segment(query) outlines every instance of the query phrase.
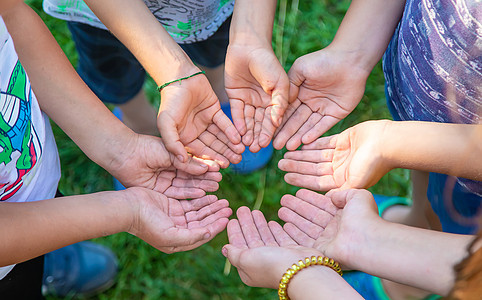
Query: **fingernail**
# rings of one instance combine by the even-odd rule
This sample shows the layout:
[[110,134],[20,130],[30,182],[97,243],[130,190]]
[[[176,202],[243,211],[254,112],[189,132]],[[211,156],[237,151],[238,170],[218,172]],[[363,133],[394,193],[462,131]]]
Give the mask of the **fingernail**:
[[184,157],[182,155],[178,155],[177,157],[179,161],[184,163]]
[[223,247],[222,249],[222,253],[226,258],[227,256],[227,251],[226,247]]
[[203,236],[204,239],[208,239],[212,236],[211,235],[209,232],[207,233]]

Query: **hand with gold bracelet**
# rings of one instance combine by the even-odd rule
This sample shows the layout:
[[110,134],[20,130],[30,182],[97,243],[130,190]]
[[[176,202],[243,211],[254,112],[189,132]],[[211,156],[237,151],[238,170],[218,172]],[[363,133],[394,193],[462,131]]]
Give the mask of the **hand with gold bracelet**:
[[[286,271],[301,260],[313,257],[325,257],[319,250],[300,246],[288,235],[278,223],[271,220],[268,224],[261,211],[251,211],[246,207],[240,207],[237,212],[237,219],[231,220],[228,224],[228,232],[229,244],[224,246],[222,252],[238,270],[240,276],[244,283],[251,286],[279,289],[281,280]],[[310,263],[310,265],[297,272],[285,281],[286,296],[281,295],[279,299],[362,299],[359,295],[350,287],[336,271],[336,267],[331,268],[323,265],[316,265]]]

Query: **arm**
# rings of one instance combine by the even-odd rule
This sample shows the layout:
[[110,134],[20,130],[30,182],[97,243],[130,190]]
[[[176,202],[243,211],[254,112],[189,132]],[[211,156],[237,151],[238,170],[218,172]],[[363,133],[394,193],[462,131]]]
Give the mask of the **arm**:
[[300,190],[295,197],[287,195],[282,198],[282,207],[279,212],[280,219],[286,221],[285,228],[286,232],[301,245],[315,248],[338,261],[346,268],[359,270],[376,276],[423,289],[446,296],[455,282],[454,266],[468,255],[467,246],[473,241],[473,236],[446,233],[411,227],[400,224],[385,221],[378,216],[377,208],[372,196],[367,190],[347,190],[328,193],[326,196],[305,190]]
[[482,125],[454,124],[412,121],[414,122],[391,122],[389,127],[385,132],[382,139],[384,140],[381,155],[388,163],[391,169],[396,168],[402,168],[441,173],[480,181],[482,178]]
[[378,0],[360,1],[354,0],[351,4],[331,44],[325,48],[316,52],[310,53],[297,59],[288,73],[291,82],[290,91],[290,105],[286,111],[285,117],[277,133],[273,144],[276,149],[280,149],[286,145],[288,150],[294,150],[302,144],[307,144],[312,142],[345,117],[357,106],[363,95],[368,76],[375,65],[379,61],[387,46],[403,11],[405,1],[401,0],[382,1]]
[[184,251],[198,247],[211,239],[225,228],[231,211],[226,200],[219,200],[214,196],[207,196],[190,201],[169,199],[162,194],[141,188],[130,188],[124,191],[106,192],[21,203],[0,203],[0,235],[2,239],[0,246],[0,266],[21,262],[73,243],[88,239],[105,236],[120,232],[128,232],[142,239],[161,251],[168,253]]
[[[245,148],[240,144],[241,137],[229,119],[222,111],[218,100],[207,79],[204,75],[198,75],[181,82],[170,85],[161,90],[161,102],[158,118],[158,127],[168,150],[185,162],[189,158],[185,146],[192,154],[201,157],[205,155],[214,159],[216,155],[224,156],[225,148],[230,147],[236,155],[230,161],[237,164],[241,159],[239,155]],[[85,1],[92,10],[106,26],[134,55],[159,86],[165,83],[191,75],[200,71],[167,32],[141,0],[124,0],[94,1]],[[218,153],[206,152],[206,148],[210,148],[206,134],[223,146],[218,149],[212,146]],[[227,167],[229,162],[222,166]]]
[[[81,80],[40,18],[25,4],[20,2],[2,15],[15,44],[19,58],[29,77],[41,108],[59,125],[90,158],[118,178],[127,186],[137,185],[151,188],[155,188],[163,184],[162,171],[174,166],[193,174],[201,174],[207,171],[209,162],[190,158],[189,163],[184,164],[166,151],[160,138],[135,134],[117,119]],[[210,170],[217,171],[217,165],[211,163]]]
[[379,179],[392,169],[397,168],[402,168],[441,173],[480,181],[482,177],[482,162],[480,158],[482,154],[482,125],[453,124],[411,121],[397,122],[385,120],[363,122],[337,135],[321,138],[310,144],[304,145],[301,150],[286,153],[284,159],[279,162],[280,169],[288,172],[285,177],[286,181],[291,184],[320,191],[325,191],[336,188],[368,188],[377,183]]
[[256,152],[269,144],[276,129],[281,123],[285,111],[288,105],[289,81],[285,71],[274,54],[271,44],[273,24],[276,8],[276,0],[263,1],[249,0],[235,1],[230,31],[230,41],[226,58],[225,77],[226,92],[229,96],[234,124],[243,137],[243,142],[252,152]]
[[[315,249],[298,246],[282,228],[278,223],[272,221],[268,223],[260,211],[251,211],[246,207],[241,207],[237,212],[238,219],[231,220],[228,224],[228,232],[229,244],[224,246],[222,252],[238,270],[240,276],[245,284],[252,286],[278,289],[280,280],[287,268],[307,257],[324,255]],[[324,295],[322,299],[361,299],[360,295],[333,270],[325,266],[315,265],[300,271],[291,279],[287,289],[288,294],[291,299],[320,299],[320,295]]]

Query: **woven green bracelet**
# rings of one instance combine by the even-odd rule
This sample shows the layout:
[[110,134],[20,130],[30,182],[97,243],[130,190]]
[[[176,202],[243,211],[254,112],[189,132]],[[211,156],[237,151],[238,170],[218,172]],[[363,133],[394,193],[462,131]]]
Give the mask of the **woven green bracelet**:
[[188,79],[197,75],[201,74],[205,74],[204,70],[199,72],[195,73],[191,75],[178,79],[170,81],[161,85],[157,87],[157,89],[159,92],[164,88],[169,85],[176,82],[181,82],[183,80]]

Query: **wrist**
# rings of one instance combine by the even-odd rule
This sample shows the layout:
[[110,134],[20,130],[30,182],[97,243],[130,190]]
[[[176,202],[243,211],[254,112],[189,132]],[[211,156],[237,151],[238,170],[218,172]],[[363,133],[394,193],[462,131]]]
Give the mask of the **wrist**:
[[367,78],[376,64],[379,60],[379,58],[374,59],[370,53],[364,49],[345,41],[335,40],[323,50],[332,52],[342,56],[344,64],[350,66],[350,70],[362,74],[366,78]]
[[386,167],[390,170],[401,167],[399,161],[399,156],[400,152],[405,150],[401,144],[401,143],[406,141],[403,137],[403,133],[400,132],[400,123],[388,120],[380,120],[379,122],[383,122],[383,128],[379,137],[380,144],[378,148],[380,153],[379,154],[380,159]]

